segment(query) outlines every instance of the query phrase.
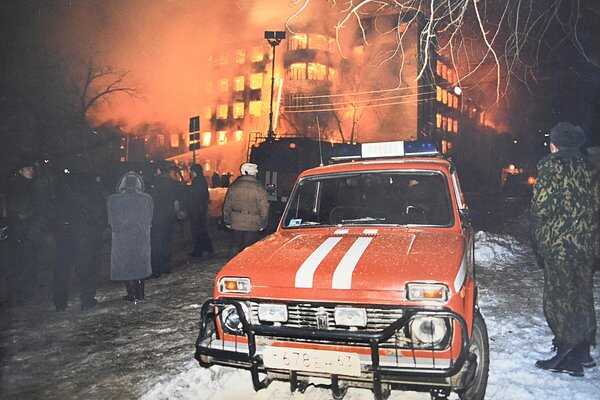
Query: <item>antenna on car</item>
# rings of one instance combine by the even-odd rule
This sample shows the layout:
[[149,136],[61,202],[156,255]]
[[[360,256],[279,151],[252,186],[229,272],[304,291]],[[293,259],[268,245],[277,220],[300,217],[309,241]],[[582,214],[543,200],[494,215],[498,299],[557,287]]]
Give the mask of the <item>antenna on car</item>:
[[323,160],[322,149],[321,137],[319,120],[318,117],[318,115],[315,116],[317,126],[318,136],[319,152],[320,160],[320,164],[319,164],[321,167],[324,166]]

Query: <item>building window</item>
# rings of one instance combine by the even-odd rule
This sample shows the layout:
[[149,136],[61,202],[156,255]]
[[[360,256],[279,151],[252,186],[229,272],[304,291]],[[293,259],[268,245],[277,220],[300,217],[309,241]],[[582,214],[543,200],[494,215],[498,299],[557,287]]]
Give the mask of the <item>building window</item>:
[[238,76],[234,78],[234,91],[239,92],[243,91],[244,89],[245,84],[245,80],[244,76]]
[[329,68],[329,73],[328,78],[330,81],[334,81],[336,76],[336,70],[333,68]]
[[437,61],[436,66],[436,71],[437,75],[444,79],[448,80],[448,68],[443,62],[439,61]]
[[211,169],[211,167],[210,162],[206,161],[208,162],[205,162],[204,167],[204,171],[210,171]]
[[437,86],[436,89],[436,100],[439,102],[443,101],[442,100],[442,93],[443,89],[441,87]]
[[237,141],[241,141],[243,138],[243,131],[241,130],[236,130],[235,133],[235,140]]
[[442,103],[446,105],[448,104],[448,92],[446,90],[442,89]]
[[263,61],[264,57],[264,53],[262,49],[259,47],[253,47],[252,50],[251,61],[254,62],[259,62]]
[[448,68],[447,73],[447,79],[449,83],[454,84],[455,82],[455,74],[453,69],[452,68]]
[[243,49],[237,49],[235,53],[235,62],[238,64],[244,64],[246,59],[246,51]]
[[309,40],[308,47],[311,49],[324,50],[328,50],[329,45],[329,41],[327,37],[323,35],[317,34],[312,34],[309,36]]
[[223,53],[219,55],[218,60],[218,64],[221,65],[227,65],[228,63],[228,58],[226,53]]
[[451,92],[448,92],[448,106],[452,108],[457,108],[457,96],[452,94]]
[[288,70],[288,79],[293,80],[302,80],[306,79],[306,64],[304,63],[294,63],[292,64],[291,64]]
[[244,117],[244,103],[242,102],[235,102],[233,105],[233,118],[239,119]]
[[219,90],[222,92],[226,92],[229,90],[228,79],[226,78],[224,78],[219,80]]
[[307,69],[307,79],[310,80],[325,80],[327,77],[327,69],[326,65],[321,64],[317,63],[309,63]]
[[170,145],[172,148],[176,148],[179,147],[179,135],[177,134],[171,134],[170,137]]
[[442,152],[443,154],[447,154],[453,147],[453,143],[449,141],[445,140],[442,140]]
[[165,139],[164,135],[160,134],[156,136],[158,137],[157,138],[158,146],[163,147],[165,143]]
[[250,101],[249,104],[249,114],[252,116],[257,117],[261,116],[262,110],[262,103],[259,99],[255,101]]
[[437,113],[436,116],[436,127],[439,129],[441,129],[442,125],[442,115],[439,113]]
[[228,105],[226,104],[222,104],[218,106],[217,111],[217,119],[227,119],[228,115]]
[[442,126],[441,128],[442,130],[447,132],[448,130],[448,118],[446,116],[442,116]]
[[458,120],[454,119],[453,121],[453,125],[452,130],[454,133],[458,133]]
[[202,146],[204,146],[206,147],[211,145],[212,135],[213,134],[209,131],[202,133]]
[[307,34],[295,34],[291,36],[291,37],[288,41],[288,50],[292,50],[305,49],[307,48],[308,41],[308,37]]
[[212,108],[208,106],[209,107],[205,107],[203,113],[203,118],[208,121],[212,118]]
[[261,73],[252,73],[250,77],[250,88],[254,90],[257,89],[261,89],[263,84],[263,74]]
[[227,132],[225,131],[218,131],[217,134],[217,143],[218,145],[222,145],[227,143]]

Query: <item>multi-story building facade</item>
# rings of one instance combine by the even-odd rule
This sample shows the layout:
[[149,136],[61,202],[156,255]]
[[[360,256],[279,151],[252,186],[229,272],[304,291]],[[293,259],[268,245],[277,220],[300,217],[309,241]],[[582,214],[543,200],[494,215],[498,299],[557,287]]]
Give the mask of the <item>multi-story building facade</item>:
[[[398,48],[398,33],[393,29],[398,23],[398,15],[388,14],[363,18],[363,29],[352,38],[340,44],[332,30],[309,22],[287,34],[287,38],[276,50],[273,99],[273,123],[277,137],[298,136],[337,142],[359,142],[419,139],[427,137],[440,143],[443,152],[450,154],[464,126],[472,126],[485,123],[485,116],[460,90],[456,73],[445,58],[431,49],[424,51],[419,36],[422,24],[419,18],[399,24],[403,39],[402,49]],[[231,43],[209,59],[213,71],[212,78],[206,82],[207,92],[211,94],[201,113],[200,149],[196,153],[196,160],[204,166],[205,171],[230,172],[236,175],[239,164],[246,160],[250,147],[265,139],[268,128],[271,93],[271,48],[263,39],[243,44]],[[180,161],[191,162],[191,152],[172,158]],[[428,68],[423,68],[424,54],[428,54]],[[464,125],[465,118],[473,122]]]

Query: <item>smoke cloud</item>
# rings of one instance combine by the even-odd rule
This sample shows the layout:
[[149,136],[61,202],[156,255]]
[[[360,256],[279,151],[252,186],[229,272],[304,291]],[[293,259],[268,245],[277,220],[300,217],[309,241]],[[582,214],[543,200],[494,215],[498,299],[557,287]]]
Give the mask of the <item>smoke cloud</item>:
[[140,97],[134,98],[123,95],[113,96],[110,101],[97,108],[93,118],[99,123],[109,120],[123,121],[128,128],[147,121],[159,121],[178,130],[186,130],[189,116],[201,114],[203,104],[210,103],[210,93],[205,91],[207,82],[212,80],[213,69],[208,63],[208,57],[224,49],[230,50],[235,44],[261,39],[265,29],[283,29],[285,20],[299,8],[298,2],[259,0],[152,0],[112,0],[78,1],[67,1],[58,11],[50,29],[49,46],[70,57],[77,57],[83,60],[93,59],[98,65],[109,65],[128,72],[128,83],[139,89]]

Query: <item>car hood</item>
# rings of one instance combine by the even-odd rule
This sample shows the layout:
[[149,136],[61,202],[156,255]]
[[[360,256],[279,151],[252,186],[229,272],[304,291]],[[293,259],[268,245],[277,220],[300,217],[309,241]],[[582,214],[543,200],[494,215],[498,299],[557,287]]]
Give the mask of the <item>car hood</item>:
[[328,300],[354,302],[396,302],[400,299],[405,299],[405,286],[407,282],[439,282],[447,284],[451,290],[460,268],[465,245],[464,238],[458,233],[450,229],[425,229],[387,228],[305,229],[294,232],[280,232],[272,235],[240,253],[225,266],[216,278],[226,276],[249,277],[253,286],[249,297],[294,300]]

